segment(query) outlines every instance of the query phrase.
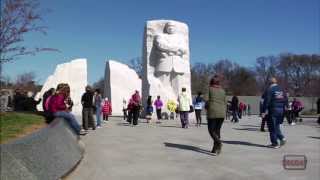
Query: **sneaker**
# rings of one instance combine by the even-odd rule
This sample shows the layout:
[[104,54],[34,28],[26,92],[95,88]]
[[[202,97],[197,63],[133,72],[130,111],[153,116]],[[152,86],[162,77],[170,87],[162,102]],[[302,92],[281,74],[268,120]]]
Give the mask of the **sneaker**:
[[271,148],[277,149],[281,147],[277,144],[277,145],[272,144],[268,146]]
[[101,127],[101,126],[97,126],[98,129],[103,127]]
[[285,138],[281,140],[280,141],[280,146],[284,146],[286,143],[287,142]]
[[296,123],[294,122],[292,122],[291,125],[296,125]]
[[265,130],[264,129],[260,129],[261,132],[265,132]]
[[85,130],[80,130],[79,135],[86,135],[87,133],[87,131]]

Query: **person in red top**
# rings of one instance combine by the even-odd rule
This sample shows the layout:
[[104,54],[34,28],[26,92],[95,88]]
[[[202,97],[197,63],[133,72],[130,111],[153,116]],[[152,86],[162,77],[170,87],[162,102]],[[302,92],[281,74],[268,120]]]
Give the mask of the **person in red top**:
[[57,87],[56,94],[51,97],[49,105],[49,110],[53,115],[56,118],[64,118],[77,135],[84,135],[85,133],[81,131],[81,127],[77,121],[74,115],[70,113],[70,108],[71,110],[72,103],[70,103],[70,88],[68,84],[59,84]]
[[112,107],[110,101],[109,103],[107,96],[102,103],[102,111],[101,109],[103,116],[103,120],[108,121],[108,116],[112,114]]

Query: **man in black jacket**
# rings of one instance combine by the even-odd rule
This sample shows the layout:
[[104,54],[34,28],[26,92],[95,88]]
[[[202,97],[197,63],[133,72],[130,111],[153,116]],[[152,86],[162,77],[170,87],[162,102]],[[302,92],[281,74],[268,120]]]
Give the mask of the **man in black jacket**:
[[89,126],[93,128],[94,131],[96,129],[96,125],[94,121],[93,114],[93,95],[94,95],[91,87],[90,86],[86,86],[86,92],[82,95],[81,102],[83,107],[82,114],[82,121],[83,129],[87,131]]

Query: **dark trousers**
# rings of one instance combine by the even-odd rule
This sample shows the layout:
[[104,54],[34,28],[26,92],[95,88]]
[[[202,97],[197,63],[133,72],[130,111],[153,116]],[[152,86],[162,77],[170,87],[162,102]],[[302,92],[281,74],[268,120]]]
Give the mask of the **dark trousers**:
[[201,109],[195,109],[195,113],[196,117],[197,125],[201,125],[202,120],[201,117]]
[[138,124],[138,120],[140,112],[140,111],[136,109],[132,111],[132,115],[133,125],[137,125]]
[[220,130],[222,126],[224,119],[225,118],[212,118],[214,119],[210,119],[206,120],[208,121],[208,131],[210,135],[214,142],[213,150],[214,148],[214,150],[221,149],[221,145],[222,143],[220,139],[221,135],[220,137]]
[[288,124],[291,124],[293,120],[293,114],[291,110],[287,110],[285,113],[285,114]]
[[189,124],[189,120],[188,117],[189,111],[180,111],[180,118],[182,126],[182,128],[188,128]]
[[276,140],[283,140],[284,138],[283,134],[282,133],[280,127],[281,122],[282,124],[283,118],[284,117],[278,116],[279,117],[275,116],[269,115],[267,121],[268,127],[270,134],[270,138],[272,145],[278,145],[278,141]]
[[110,116],[106,113],[103,113],[103,120],[108,121],[108,116]]
[[237,110],[233,110],[232,113],[232,117],[231,122],[234,122],[232,121],[237,122],[239,121],[238,116]]
[[263,119],[262,117],[261,126],[260,130],[264,131],[266,122],[268,117],[267,116],[269,115],[266,115]]
[[161,109],[156,109],[157,119],[160,120],[162,119],[161,114]]
[[128,110],[127,122],[131,123],[132,122],[133,114],[133,110]]
[[94,130],[96,127],[96,125],[94,121],[93,114],[93,108],[83,108],[82,113],[82,123],[83,129],[88,130],[89,127],[92,127]]

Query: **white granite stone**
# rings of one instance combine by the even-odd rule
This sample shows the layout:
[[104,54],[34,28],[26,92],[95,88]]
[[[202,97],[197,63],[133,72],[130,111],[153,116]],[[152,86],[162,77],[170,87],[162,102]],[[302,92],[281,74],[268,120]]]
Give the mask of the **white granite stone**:
[[[189,51],[188,26],[184,23],[171,20],[154,20],[150,21],[147,21],[145,26],[143,46],[143,57],[144,71],[142,79],[142,92],[144,105],[148,96],[151,95],[155,99],[159,94],[165,105],[170,100],[177,101],[178,96],[181,91],[182,87],[185,87],[191,99],[191,79],[190,66]],[[167,111],[165,107],[164,111]]]
[[[72,99],[74,103],[74,105],[72,111],[75,115],[81,115],[82,109],[81,101],[81,97],[85,90],[85,86],[87,85],[87,60],[85,59],[76,59],[69,62],[57,65],[54,74],[49,76],[43,86],[40,92],[36,95],[35,99],[37,99],[42,98],[43,94],[48,90],[51,88],[56,88],[56,86],[60,83],[68,83],[70,87],[71,100]],[[37,107],[38,110],[42,110],[42,103],[40,103]]]
[[112,60],[110,60],[106,62],[105,74],[105,97],[108,97],[111,102],[112,106],[112,115],[117,115],[115,116],[122,115],[123,113],[123,100],[126,100],[127,103],[133,93],[137,90],[141,93],[141,80],[135,71],[126,65],[119,62]]

